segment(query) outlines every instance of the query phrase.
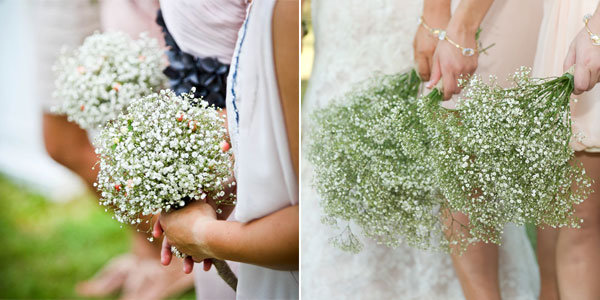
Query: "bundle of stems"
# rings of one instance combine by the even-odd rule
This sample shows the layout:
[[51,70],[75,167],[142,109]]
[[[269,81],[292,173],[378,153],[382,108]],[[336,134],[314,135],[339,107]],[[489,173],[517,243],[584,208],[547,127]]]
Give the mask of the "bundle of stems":
[[[466,87],[454,110],[441,107],[442,95],[437,88],[422,96],[418,95],[421,82],[414,70],[406,73],[379,78],[364,89],[347,94],[342,99],[314,113],[307,159],[314,165],[314,185],[321,198],[326,221],[337,227],[340,222],[357,224],[366,236],[392,247],[403,241],[415,247],[427,249],[464,249],[470,242],[481,241],[498,243],[506,223],[577,227],[581,223],[574,215],[574,206],[586,199],[590,192],[590,181],[581,165],[573,160],[574,154],[568,143],[572,139],[569,102],[573,86],[573,77],[570,73],[557,78],[541,79],[531,78],[529,69],[521,68],[511,77],[511,88],[501,88],[492,77],[488,84],[477,75],[461,82]],[[360,243],[347,224],[333,241],[344,250],[360,251]],[[452,215],[457,212],[467,214],[468,224],[459,223]]]
[[420,108],[431,137],[432,162],[437,186],[449,205],[449,210],[462,212],[468,216],[469,222],[466,226],[471,239],[500,243],[503,229],[506,223],[578,227],[581,221],[574,216],[574,206],[589,197],[591,183],[580,163],[574,161],[574,152],[568,144],[576,136],[572,135],[569,103],[573,87],[573,76],[568,73],[560,77],[540,79],[531,78],[529,68],[521,68],[511,77],[512,87],[502,89],[492,77],[489,83],[484,83],[478,75],[462,83],[466,85],[454,111],[440,107],[441,93],[436,89],[422,99]]

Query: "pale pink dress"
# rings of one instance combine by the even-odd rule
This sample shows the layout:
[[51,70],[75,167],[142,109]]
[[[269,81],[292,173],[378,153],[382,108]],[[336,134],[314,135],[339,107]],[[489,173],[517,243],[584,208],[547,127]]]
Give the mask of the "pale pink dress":
[[[533,73],[535,77],[559,76],[563,74],[563,63],[572,41],[583,27],[583,18],[585,14],[594,12],[599,1],[585,0],[545,0],[543,20],[539,37]],[[575,139],[571,141],[571,146],[575,151],[600,152],[600,86],[597,85],[594,89],[579,96],[576,96],[577,102],[571,102],[572,128],[574,133],[581,136],[581,140]]]
[[160,2],[163,17],[168,29],[182,51],[197,57],[216,57],[221,63],[230,64],[239,30],[246,16],[247,0],[169,0]]
[[[506,87],[510,83],[506,80],[521,66],[533,67],[536,48],[536,40],[539,33],[542,16],[541,9],[543,5],[543,0],[530,0],[526,1],[516,0],[506,0],[502,1],[494,1],[480,27],[480,40],[483,47],[492,46],[484,53],[479,54],[478,61],[478,66],[475,73],[486,79],[491,75],[497,77],[499,84]],[[444,107],[455,107],[455,101],[461,96],[456,94],[450,101],[444,102]],[[452,1],[453,10],[457,7],[460,1]]]

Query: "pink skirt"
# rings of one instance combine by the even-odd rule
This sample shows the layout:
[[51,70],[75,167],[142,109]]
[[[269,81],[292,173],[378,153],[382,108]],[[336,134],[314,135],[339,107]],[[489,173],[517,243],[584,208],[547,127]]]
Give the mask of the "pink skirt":
[[[570,46],[571,42],[583,27],[583,18],[585,14],[594,12],[597,2],[586,0],[545,0],[544,5],[544,14],[540,31],[533,73],[535,77],[559,76],[563,74],[563,63]],[[600,86],[596,87],[590,91],[576,97],[577,101],[571,101],[572,128],[574,135],[570,145],[575,151],[600,152]]]

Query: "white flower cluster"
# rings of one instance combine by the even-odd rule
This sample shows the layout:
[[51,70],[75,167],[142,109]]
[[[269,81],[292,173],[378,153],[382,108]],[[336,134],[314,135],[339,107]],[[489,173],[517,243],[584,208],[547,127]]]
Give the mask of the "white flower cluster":
[[[335,103],[314,113],[307,159],[314,165],[314,186],[321,197],[325,215],[324,221],[335,226],[341,221],[359,226],[365,235],[389,246],[394,246],[403,241],[420,248],[441,248],[462,250],[470,243],[478,240],[498,243],[506,223],[577,227],[580,221],[573,215],[575,205],[586,199],[590,192],[590,181],[580,164],[573,163],[574,153],[569,144],[571,133],[569,103],[573,83],[571,75],[550,79],[531,79],[528,69],[520,69],[513,77],[514,86],[505,90],[494,83],[486,84],[477,75],[470,79],[455,111],[439,106],[443,95],[436,89],[422,97],[417,96],[420,81],[413,72],[388,77],[363,90],[346,95],[345,103]],[[343,249],[358,251],[361,245],[347,224],[333,242]],[[469,218],[469,224],[461,224],[451,214],[456,212],[465,213]]]
[[94,129],[110,120],[114,119],[123,112],[131,101],[157,91],[166,84],[166,77],[162,74],[163,64],[163,52],[156,39],[149,38],[146,34],[141,34],[139,39],[134,40],[121,31],[112,33],[96,33],[86,38],[83,44],[78,48],[72,51],[64,50],[54,67],[57,77],[55,84],[57,89],[52,96],[61,101],[60,105],[52,108],[52,112],[59,114],[66,114],[70,120],[75,122],[84,129]]
[[551,79],[531,79],[529,69],[521,68],[512,76],[513,88],[504,89],[495,84],[495,78],[490,78],[490,83],[484,83],[479,76],[473,76],[467,83],[464,94],[458,102],[456,111],[448,112],[436,105],[429,108],[437,113],[426,116],[432,139],[432,163],[435,167],[435,176],[437,184],[453,210],[460,211],[469,216],[469,229],[472,236],[480,240],[499,243],[504,224],[513,223],[518,225],[529,223],[537,225],[544,224],[556,227],[567,226],[577,227],[580,221],[574,217],[574,206],[586,199],[590,192],[590,180],[585,174],[585,170],[577,163],[571,163],[574,153],[568,144],[572,137],[569,104],[572,87],[572,79],[569,75]]
[[357,224],[365,235],[389,246],[397,246],[402,240],[418,248],[437,247],[438,242],[443,242],[439,210],[444,201],[435,190],[432,166],[428,163],[429,138],[417,110],[417,95],[420,82],[416,72],[388,77],[377,81],[368,89],[347,95],[343,103],[335,103],[316,112],[313,116],[314,123],[311,129],[311,138],[308,147],[308,158],[314,166],[313,183],[322,200],[321,204],[326,215],[324,221],[336,227],[342,225],[340,236],[333,238],[333,243],[345,250],[360,251],[361,244],[346,224]]
[[[171,90],[162,90],[159,94],[155,93],[131,102],[127,113],[106,124],[97,140],[98,147],[96,151],[100,158],[100,169],[96,185],[101,192],[101,204],[114,209],[116,219],[121,223],[137,224],[141,222],[140,215],[148,215],[180,208],[192,201],[211,198],[218,204],[229,204],[235,199],[233,194],[226,194],[232,160],[226,137],[223,117],[204,100],[193,99],[193,93],[177,96]],[[199,104],[193,106],[191,100]]]

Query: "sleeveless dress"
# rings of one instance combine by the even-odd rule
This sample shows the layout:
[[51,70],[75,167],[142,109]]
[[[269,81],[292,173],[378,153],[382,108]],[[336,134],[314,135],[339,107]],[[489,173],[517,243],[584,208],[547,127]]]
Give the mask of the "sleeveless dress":
[[[237,182],[237,202],[235,216],[239,222],[246,222],[263,217],[281,209],[298,203],[298,179],[294,171],[289,149],[284,118],[279,96],[273,56],[272,31],[272,19],[275,0],[258,0],[249,5],[247,17],[240,30],[228,80],[227,108],[229,131],[236,160],[234,169]],[[299,271],[280,271],[240,262],[238,272],[237,299],[299,299]],[[272,234],[278,234],[275,228]]]
[[[320,222],[322,211],[318,203],[320,198],[311,185],[312,167],[304,157],[302,163],[302,296],[309,299],[465,299],[453,268],[451,258],[447,254],[416,250],[407,246],[391,249],[363,239],[364,249],[358,254],[347,253],[332,246],[327,240],[337,233]],[[312,75],[303,102],[302,112],[303,140],[310,137],[310,113],[316,108],[326,105],[331,98],[339,97],[362,82],[379,73],[390,74],[404,71],[413,66],[412,41],[417,25],[417,19],[422,11],[422,1],[397,0],[377,1],[347,1],[342,5],[337,1],[312,0],[312,6],[315,41],[315,58]],[[541,0],[523,2],[515,0],[495,1],[482,26],[482,41],[485,46],[494,41],[497,45],[489,50],[489,55],[480,55],[478,73],[484,72],[497,74],[502,78],[515,70],[520,65],[532,65],[537,31],[526,32],[523,28],[540,22],[541,12],[535,13],[537,4],[538,12],[541,7]],[[503,299],[537,299],[539,292],[539,277],[534,254],[523,228],[509,225],[505,228],[502,245],[499,249],[499,279]],[[453,106],[453,101],[446,101],[444,105]],[[522,45],[517,49],[513,49],[514,44]],[[514,16],[522,16],[522,21]]]
[[[166,43],[170,49],[166,52],[171,65],[164,72],[170,79],[171,88],[179,93],[187,93],[192,86],[196,87],[196,96],[202,96],[210,103],[221,108],[225,108],[226,80],[228,71],[240,28],[246,16],[246,0],[231,0],[227,1],[209,0],[196,1],[184,0],[160,2],[161,11],[157,18],[157,23],[163,27]],[[197,299],[236,299],[236,294],[217,274],[214,267],[208,272],[204,272],[200,263],[194,269],[196,292]],[[238,269],[238,263],[229,261],[228,263],[235,273]],[[228,220],[235,219],[233,214]],[[220,71],[224,66],[225,72]]]
[[226,83],[231,59],[237,38],[237,34],[246,14],[246,0],[236,0],[222,1],[210,0],[196,1],[182,0],[180,1],[161,1],[161,9],[157,17],[157,23],[162,26],[168,48],[166,53],[170,63],[163,73],[169,77],[170,88],[178,94],[190,92],[191,87],[195,87],[195,97],[201,97],[212,105],[221,108],[225,108]]
[[[540,77],[559,76],[563,74],[563,63],[568,51],[571,42],[583,27],[583,18],[585,14],[592,14],[598,5],[597,1],[581,0],[544,0],[544,15],[538,41],[538,45],[533,72],[533,76]],[[575,97],[579,101],[571,103],[572,128],[574,133],[581,136],[581,140],[571,140],[571,146],[575,151],[600,152],[600,86],[596,85],[592,90]]]

